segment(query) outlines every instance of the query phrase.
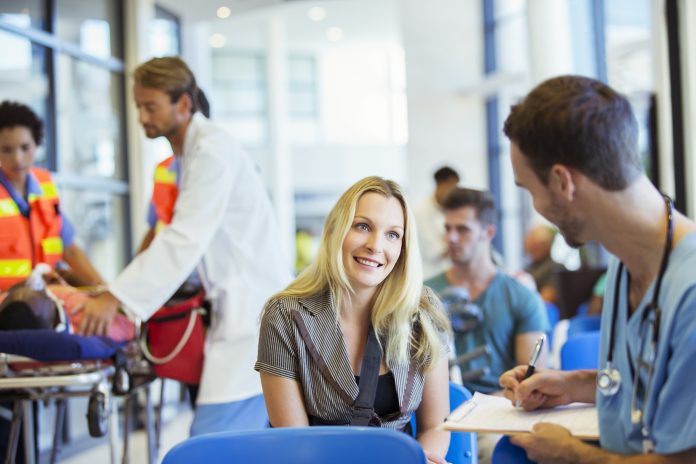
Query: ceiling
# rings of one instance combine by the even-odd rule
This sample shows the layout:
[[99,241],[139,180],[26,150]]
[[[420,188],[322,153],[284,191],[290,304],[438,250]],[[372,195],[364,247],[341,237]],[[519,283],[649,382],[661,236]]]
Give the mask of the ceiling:
[[[366,44],[400,44],[398,0],[205,0],[157,0],[159,4],[181,17],[186,22],[204,22],[208,24],[211,34],[224,34],[227,47],[250,46],[265,43],[268,25],[270,18],[280,18],[285,28],[289,46],[296,48],[318,48]],[[326,18],[321,21],[311,21],[308,16],[309,9],[317,6],[324,8],[326,12]],[[338,26],[343,32],[343,39],[334,42],[327,40],[327,29]],[[227,6],[233,12],[228,19],[217,19],[216,12],[220,6]]]

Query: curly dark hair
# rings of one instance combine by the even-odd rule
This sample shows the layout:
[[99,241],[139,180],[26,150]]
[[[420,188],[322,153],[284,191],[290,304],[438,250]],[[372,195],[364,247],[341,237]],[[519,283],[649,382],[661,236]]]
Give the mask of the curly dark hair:
[[21,103],[6,100],[0,103],[0,130],[17,127],[25,127],[29,129],[36,145],[41,145],[43,138],[43,123],[36,113],[28,106]]

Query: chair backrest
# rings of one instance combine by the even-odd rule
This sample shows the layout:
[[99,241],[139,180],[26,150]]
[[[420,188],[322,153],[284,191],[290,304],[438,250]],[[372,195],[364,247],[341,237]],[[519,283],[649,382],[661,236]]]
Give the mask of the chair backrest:
[[548,346],[551,347],[552,345],[552,338],[553,332],[555,325],[559,322],[560,318],[560,312],[558,307],[554,304],[549,302],[545,302],[549,324],[549,330],[547,333],[548,342]]
[[597,369],[599,364],[599,355],[600,331],[594,331],[592,332],[586,332],[578,334],[573,337],[568,339],[561,348],[561,370],[591,369]]
[[[477,434],[468,432],[451,432],[450,437],[450,443],[446,457],[447,462],[453,464],[477,464],[478,460]],[[464,387],[449,381],[450,412],[452,411],[464,402],[472,398],[472,394]],[[411,427],[413,436],[416,437],[416,418],[414,413],[411,420]]]
[[567,338],[569,339],[581,333],[588,332],[597,331],[600,329],[601,315],[585,315],[583,316],[577,316],[570,319],[568,329]]
[[[477,444],[477,437],[476,433],[462,432],[452,432],[450,435],[450,444],[445,460],[452,464],[476,464],[478,461]],[[466,388],[460,385],[450,382],[449,384],[450,406],[450,411],[455,409],[464,402],[471,399],[472,395]]]
[[509,440],[509,436],[504,436],[499,440],[494,449],[491,459],[491,464],[533,464],[533,461],[529,460],[524,449],[512,444]]
[[405,464],[426,464],[425,454],[417,441],[405,434],[391,430],[372,427],[315,426],[311,427],[265,429],[209,434],[190,438],[171,449],[164,458],[163,464],[188,464],[192,463],[213,464],[255,463],[260,464],[321,464],[325,463],[340,464],[399,462]]

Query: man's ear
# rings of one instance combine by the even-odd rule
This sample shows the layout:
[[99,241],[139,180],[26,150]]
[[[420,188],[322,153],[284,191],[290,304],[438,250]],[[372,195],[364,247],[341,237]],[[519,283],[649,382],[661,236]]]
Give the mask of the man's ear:
[[188,93],[184,93],[178,98],[180,99],[176,102],[179,112],[183,114],[191,114],[193,106],[193,102],[191,97]]
[[549,179],[548,183],[550,190],[563,198],[569,202],[573,201],[576,191],[576,185],[572,170],[567,166],[560,164],[554,164],[551,168],[549,174]]
[[495,225],[491,224],[486,226],[485,227],[485,235],[488,240],[488,241],[492,241],[495,236],[497,232],[497,229]]

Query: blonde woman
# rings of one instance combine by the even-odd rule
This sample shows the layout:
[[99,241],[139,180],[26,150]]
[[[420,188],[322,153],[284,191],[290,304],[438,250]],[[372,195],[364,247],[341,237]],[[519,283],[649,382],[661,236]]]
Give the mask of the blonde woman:
[[381,348],[374,406],[369,418],[370,425],[408,431],[411,413],[416,412],[418,439],[425,451],[430,463],[443,463],[449,442],[449,434],[436,429],[449,412],[446,338],[449,332],[449,322],[438,300],[423,284],[414,220],[400,186],[394,182],[377,177],[368,177],[356,183],[343,194],[330,213],[326,221],[317,258],[290,286],[267,302],[262,316],[258,358],[255,368],[259,371],[271,425],[277,427],[317,425],[349,425],[355,415],[353,406],[359,393],[360,375],[363,368],[368,336],[372,329]]

